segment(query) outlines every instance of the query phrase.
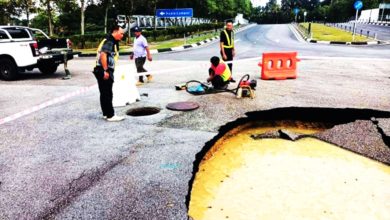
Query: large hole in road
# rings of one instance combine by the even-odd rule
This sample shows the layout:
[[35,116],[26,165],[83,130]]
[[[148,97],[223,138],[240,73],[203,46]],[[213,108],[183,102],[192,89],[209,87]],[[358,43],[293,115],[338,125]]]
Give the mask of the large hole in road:
[[153,115],[159,113],[161,109],[156,107],[138,107],[140,108],[135,108],[129,109],[126,113],[127,115],[137,117],[142,116],[146,116]]
[[[248,113],[248,117],[222,126],[219,134],[206,144],[202,151],[197,154],[192,179],[189,184],[189,193],[187,197],[188,214],[191,219],[285,219],[316,219],[320,218],[335,219],[384,219],[388,214],[388,200],[390,193],[388,186],[390,182],[390,160],[379,162],[364,156],[342,148],[320,138],[323,133],[336,132],[343,140],[343,134],[347,135],[351,132],[360,132],[353,130],[350,122],[360,121],[374,127],[373,118],[390,118],[390,113],[370,110],[343,109],[293,108],[284,108],[265,111]],[[359,136],[370,133],[363,130],[361,134],[357,134],[356,139],[347,139],[351,142],[358,142]],[[389,155],[389,146],[384,145],[384,154]],[[374,146],[364,146],[369,148]]]

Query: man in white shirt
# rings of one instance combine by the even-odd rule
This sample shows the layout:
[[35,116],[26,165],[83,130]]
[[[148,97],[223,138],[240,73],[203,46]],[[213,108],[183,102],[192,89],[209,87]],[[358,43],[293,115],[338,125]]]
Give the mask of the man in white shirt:
[[[135,27],[134,30],[135,36],[133,48],[133,55],[130,56],[130,60],[131,59],[135,58],[135,64],[137,69],[137,73],[139,73],[148,72],[143,67],[147,58],[150,61],[152,61],[152,57],[149,50],[148,43],[146,39],[142,34],[142,29],[138,27]],[[143,76],[139,76],[139,80],[136,85],[142,85],[144,82]],[[152,76],[150,75],[146,75],[148,82],[152,81]]]

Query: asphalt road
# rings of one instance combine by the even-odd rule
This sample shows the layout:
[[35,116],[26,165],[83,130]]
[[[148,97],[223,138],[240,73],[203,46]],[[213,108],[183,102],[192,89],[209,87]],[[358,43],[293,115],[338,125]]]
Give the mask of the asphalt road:
[[[353,58],[357,57],[366,58],[390,58],[390,45],[376,45],[362,46],[340,45],[332,45],[316,44],[298,41],[296,37],[291,30],[292,26],[288,25],[257,25],[245,31],[238,33],[235,40],[236,50],[237,55],[234,59],[243,59],[247,58],[260,57],[263,52],[276,51],[297,51],[299,56],[310,56],[333,57],[346,57]],[[179,60],[207,60],[214,55],[219,55],[219,47],[218,40],[210,45],[197,49],[186,51],[155,55],[156,59]]]
[[[117,108],[116,113],[123,116],[129,108],[151,106],[162,108],[160,114],[144,117],[126,117],[125,121],[118,123],[108,123],[101,118],[98,89],[94,87],[88,91],[6,123],[0,125],[0,219],[187,219],[186,200],[196,154],[218,133],[220,127],[239,118],[245,118],[247,113],[288,107],[309,108],[332,108],[373,109],[381,112],[350,120],[344,125],[337,126],[321,135],[326,140],[390,165],[389,149],[384,140],[390,136],[390,122],[388,114],[390,107],[390,50],[388,46],[371,46],[363,47],[315,45],[297,41],[287,25],[257,26],[237,34],[237,60],[260,56],[262,51],[279,50],[297,50],[301,56],[312,56],[301,61],[298,66],[298,79],[282,81],[259,81],[255,99],[236,99],[233,94],[228,93],[204,96],[193,96],[183,91],[174,91],[174,85],[193,79],[204,80],[207,74],[207,61],[211,55],[218,54],[218,48],[216,43],[196,49],[181,52],[154,55],[154,61],[146,63],[146,69],[153,71],[166,70],[174,68],[187,68],[180,71],[170,71],[154,75],[154,81],[139,88],[140,92],[149,94],[130,106]],[[91,71],[94,63],[93,58],[79,58],[70,62],[69,67],[73,76],[71,80],[61,80],[64,70],[52,76],[43,76],[35,72],[23,74],[20,80],[11,82],[0,81],[0,86],[3,92],[0,98],[0,119],[25,110],[34,110],[32,107],[85,88],[96,83]],[[256,60],[246,60],[234,66],[236,77],[247,73],[258,80],[260,70]],[[165,109],[166,104],[177,101],[194,101],[200,103],[200,109],[190,112],[175,112]],[[129,64],[127,56],[122,57],[118,65]],[[136,70],[132,63],[128,72]]]

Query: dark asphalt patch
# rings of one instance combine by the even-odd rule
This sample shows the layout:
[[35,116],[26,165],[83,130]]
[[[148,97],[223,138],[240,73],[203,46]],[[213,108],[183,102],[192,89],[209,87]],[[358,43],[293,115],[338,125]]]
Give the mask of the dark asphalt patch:
[[[385,144],[389,147],[390,147],[390,135],[389,130],[390,125],[387,123],[380,122],[384,120],[385,119],[372,119],[372,121],[375,125],[378,131],[381,135]],[[390,119],[386,119],[389,121],[390,121]]]

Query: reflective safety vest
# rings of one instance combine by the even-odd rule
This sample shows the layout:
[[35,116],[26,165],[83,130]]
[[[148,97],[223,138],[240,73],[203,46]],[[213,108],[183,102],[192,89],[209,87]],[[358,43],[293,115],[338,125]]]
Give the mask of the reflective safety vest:
[[[96,64],[97,66],[98,64],[98,62],[100,57],[101,49],[103,46],[106,40],[107,39],[103,39],[99,45],[97,49]],[[119,59],[119,55],[117,46],[115,43],[114,48],[115,54],[114,59],[116,65],[117,60]]]
[[216,71],[216,70],[219,66],[220,65],[224,65],[225,67],[225,69],[223,73],[221,74],[217,74],[220,75],[224,82],[228,81],[231,77],[231,73],[230,69],[227,64],[225,64],[221,59],[220,62],[217,67],[212,66],[212,68],[214,71],[215,73]]
[[233,34],[234,34],[232,30],[231,34],[231,38],[229,38],[229,35],[226,30],[222,31],[224,32],[227,40],[227,45],[223,45],[224,48],[234,48],[234,39]]

